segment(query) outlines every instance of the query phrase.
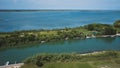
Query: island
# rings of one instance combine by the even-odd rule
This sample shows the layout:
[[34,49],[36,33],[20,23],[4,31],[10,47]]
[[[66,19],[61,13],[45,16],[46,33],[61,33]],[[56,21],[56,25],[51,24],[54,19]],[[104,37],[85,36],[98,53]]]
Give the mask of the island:
[[5,47],[13,47],[18,46],[22,44],[28,44],[39,43],[43,43],[53,41],[67,40],[72,39],[83,39],[90,38],[101,37],[105,37],[109,36],[113,37],[117,35],[119,35],[120,31],[120,20],[116,21],[115,23],[111,24],[107,24],[95,23],[82,26],[74,28],[67,28],[67,27],[63,29],[59,29],[47,30],[43,29],[37,30],[25,30],[21,31],[7,32],[0,32],[0,48]]

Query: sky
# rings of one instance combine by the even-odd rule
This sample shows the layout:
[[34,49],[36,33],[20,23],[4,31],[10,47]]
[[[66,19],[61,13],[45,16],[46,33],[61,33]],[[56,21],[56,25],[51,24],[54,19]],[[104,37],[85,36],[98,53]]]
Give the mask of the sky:
[[89,10],[120,10],[120,0],[0,0],[0,9],[74,9]]

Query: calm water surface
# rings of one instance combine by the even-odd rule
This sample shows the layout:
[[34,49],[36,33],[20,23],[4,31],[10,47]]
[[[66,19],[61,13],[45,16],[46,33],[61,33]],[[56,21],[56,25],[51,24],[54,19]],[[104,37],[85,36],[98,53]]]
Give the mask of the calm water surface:
[[75,52],[80,53],[84,53],[96,51],[111,50],[116,50],[120,51],[120,37],[115,37],[113,38],[110,37],[106,38],[94,38],[90,39],[76,40],[61,41],[57,42],[51,42],[42,44],[38,44],[30,46],[28,44],[28,47],[17,48],[13,48],[5,50],[0,51],[0,65],[6,64],[4,63],[7,61],[11,61],[9,62],[14,63],[16,60],[16,62],[20,62],[26,58],[36,54],[39,53],[71,53]]
[[102,23],[111,24],[115,21],[120,19],[120,11],[36,11],[38,12],[32,11],[34,12],[0,12],[0,33],[1,31],[4,32],[8,32],[18,30],[23,30],[44,29],[49,29],[60,28],[71,27],[75,27],[87,24],[94,23]]

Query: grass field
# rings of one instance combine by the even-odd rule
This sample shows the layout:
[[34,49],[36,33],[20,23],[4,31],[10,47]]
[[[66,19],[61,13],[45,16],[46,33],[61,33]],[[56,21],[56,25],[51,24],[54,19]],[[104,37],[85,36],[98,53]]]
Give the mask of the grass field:
[[49,63],[43,66],[42,68],[92,68],[92,66],[87,63],[75,62],[71,62],[67,63]]

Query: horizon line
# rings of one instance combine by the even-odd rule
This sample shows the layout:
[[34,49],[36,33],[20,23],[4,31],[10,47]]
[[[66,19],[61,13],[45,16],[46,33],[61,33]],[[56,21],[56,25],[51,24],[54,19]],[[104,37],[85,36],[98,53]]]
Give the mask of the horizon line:
[[78,11],[76,10],[81,11],[105,11],[103,10],[108,11],[120,11],[120,9],[113,9],[115,10],[112,9],[0,9],[0,11],[61,11],[59,10],[64,11],[70,11],[68,10],[72,11],[73,10],[73,11],[75,10]]

